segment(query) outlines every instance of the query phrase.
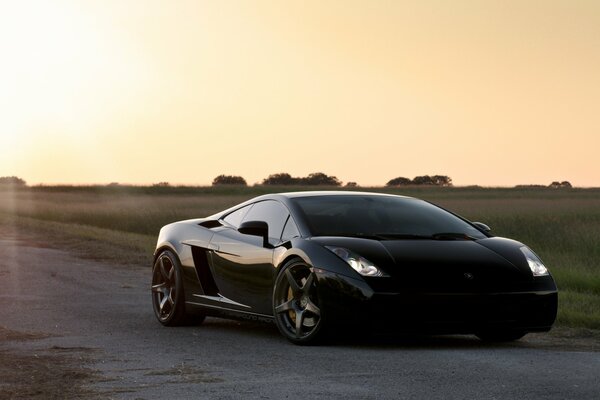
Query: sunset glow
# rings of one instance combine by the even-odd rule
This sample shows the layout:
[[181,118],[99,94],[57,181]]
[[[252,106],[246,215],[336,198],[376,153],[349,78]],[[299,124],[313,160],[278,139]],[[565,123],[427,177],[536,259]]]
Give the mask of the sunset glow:
[[241,175],[251,184],[280,171],[303,177],[316,170],[364,185],[382,185],[393,177],[435,174],[451,175],[456,185],[504,186],[567,180],[577,186],[600,186],[600,2],[587,0],[563,1],[243,1],[39,1],[3,2],[0,8],[0,176],[17,175],[31,184],[120,182],[144,185],[165,180],[174,184],[208,185],[219,174]]

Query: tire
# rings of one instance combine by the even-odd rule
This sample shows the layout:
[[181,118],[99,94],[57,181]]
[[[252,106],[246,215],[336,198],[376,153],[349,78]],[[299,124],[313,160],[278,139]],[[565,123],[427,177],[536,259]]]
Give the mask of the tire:
[[273,313],[276,324],[281,334],[294,344],[304,345],[317,344],[325,338],[325,322],[323,308],[319,301],[317,287],[317,278],[312,268],[300,259],[293,259],[286,263],[281,269],[276,279],[273,292]]
[[481,340],[485,342],[509,342],[518,340],[525,336],[527,333],[526,331],[518,330],[500,330],[494,331],[490,330],[476,333],[476,336]]
[[156,317],[160,323],[166,326],[177,326],[195,324],[201,323],[204,319],[204,315],[187,314],[185,304],[185,296],[183,284],[181,265],[177,256],[171,250],[164,250],[157,257],[153,267],[152,276],[152,284],[151,289],[153,309]]

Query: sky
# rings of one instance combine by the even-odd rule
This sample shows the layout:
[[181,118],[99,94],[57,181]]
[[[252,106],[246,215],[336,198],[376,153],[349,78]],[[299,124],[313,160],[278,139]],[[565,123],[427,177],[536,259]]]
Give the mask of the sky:
[[568,180],[575,186],[600,186],[600,2],[596,0],[553,0],[277,1],[220,1],[94,0],[0,1],[0,176],[19,176],[31,184],[99,184],[112,183],[149,184],[165,181],[174,184],[207,185],[219,174],[242,175],[251,185],[275,173],[286,172],[299,177],[318,171],[366,186],[378,186],[397,176],[449,175],[457,185],[507,186]]

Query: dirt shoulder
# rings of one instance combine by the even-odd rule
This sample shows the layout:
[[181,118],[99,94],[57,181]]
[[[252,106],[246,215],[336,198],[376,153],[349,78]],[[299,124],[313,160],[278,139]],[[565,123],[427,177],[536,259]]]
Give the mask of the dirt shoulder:
[[[148,258],[137,246],[129,247],[129,253],[122,257],[125,247],[111,246],[111,242],[119,238],[109,237],[111,233],[96,229],[52,223],[37,222],[25,219],[0,218],[0,251],[3,261],[0,265],[0,279],[9,289],[0,294],[1,311],[0,320],[0,399],[84,399],[105,398],[106,393],[101,394],[93,387],[103,380],[101,373],[91,366],[97,361],[99,354],[96,348],[72,344],[66,337],[70,332],[62,332],[59,324],[52,325],[53,317],[65,313],[60,303],[66,300],[63,296],[36,294],[48,292],[54,294],[60,291],[61,279],[71,285],[68,269],[86,267],[86,263],[94,264],[101,259],[108,268],[140,269]],[[63,254],[69,254],[72,259],[60,269],[52,266],[53,261]],[[35,316],[42,307],[49,317],[47,323],[40,323]],[[60,301],[55,304],[44,302],[44,296],[51,302],[55,297]],[[39,265],[40,269],[32,273],[31,269],[39,266],[30,264],[32,260]],[[104,235],[105,240],[94,240],[94,236]],[[35,329],[18,329],[30,326]],[[28,308],[38,312],[28,313]]]
[[33,348],[30,342],[50,336],[42,333],[20,332],[0,327],[0,375],[2,379],[0,383],[0,398],[7,399],[54,399],[79,398],[92,399],[97,397],[95,392],[90,386],[99,380],[97,372],[86,366],[89,360],[90,349],[80,348],[65,348],[54,346],[43,348]]

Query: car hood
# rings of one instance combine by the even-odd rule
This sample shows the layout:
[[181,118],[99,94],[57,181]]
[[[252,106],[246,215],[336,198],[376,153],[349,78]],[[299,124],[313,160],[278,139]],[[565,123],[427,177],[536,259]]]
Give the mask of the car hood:
[[420,289],[425,288],[438,291],[473,290],[514,290],[513,285],[520,282],[531,282],[532,275],[525,259],[519,249],[524,244],[508,239],[495,237],[477,240],[380,240],[358,238],[334,237],[319,237],[312,239],[325,246],[338,246],[347,248],[370,260],[393,279],[396,287]]

